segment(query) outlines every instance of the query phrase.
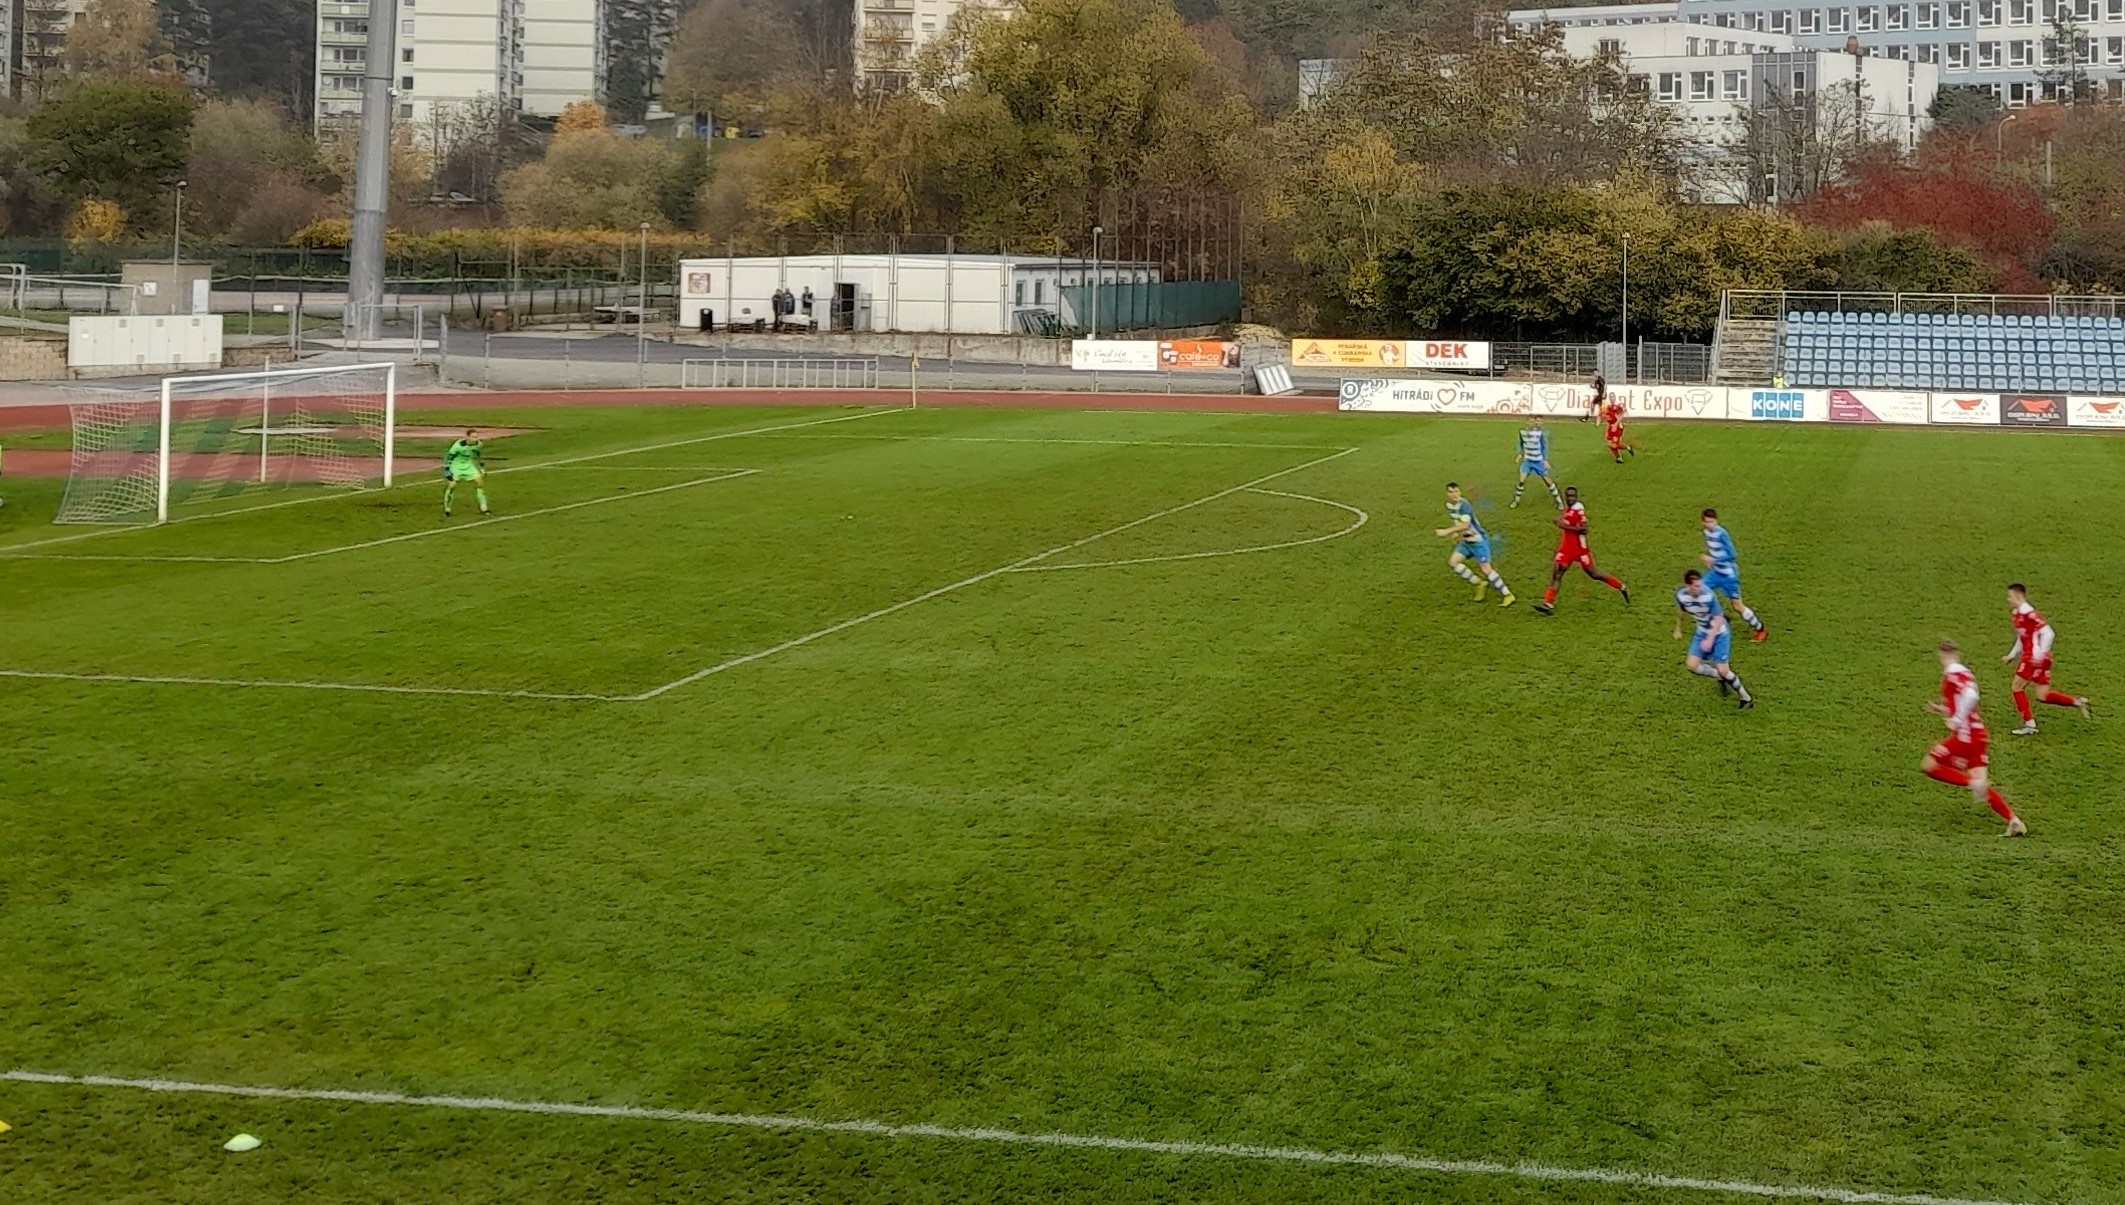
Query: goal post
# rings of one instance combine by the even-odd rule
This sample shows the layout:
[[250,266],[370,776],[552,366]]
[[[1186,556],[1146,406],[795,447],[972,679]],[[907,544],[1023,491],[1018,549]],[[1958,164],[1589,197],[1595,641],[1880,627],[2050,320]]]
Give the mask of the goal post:
[[62,523],[166,523],[178,507],[257,491],[312,486],[362,488],[392,485],[395,473],[396,365],[367,363],[165,377],[156,392],[106,392],[71,406],[73,441],[67,487],[55,521]]

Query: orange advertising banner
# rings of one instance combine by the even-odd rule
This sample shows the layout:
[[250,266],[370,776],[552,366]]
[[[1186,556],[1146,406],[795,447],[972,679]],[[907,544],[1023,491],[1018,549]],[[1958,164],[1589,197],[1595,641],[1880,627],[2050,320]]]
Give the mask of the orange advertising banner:
[[1292,342],[1291,359],[1294,366],[1400,368],[1405,366],[1407,345],[1401,340],[1352,340],[1303,339]]
[[1236,368],[1240,367],[1240,344],[1233,342],[1198,340],[1162,341],[1159,345],[1159,363],[1161,368],[1171,370],[1198,370]]

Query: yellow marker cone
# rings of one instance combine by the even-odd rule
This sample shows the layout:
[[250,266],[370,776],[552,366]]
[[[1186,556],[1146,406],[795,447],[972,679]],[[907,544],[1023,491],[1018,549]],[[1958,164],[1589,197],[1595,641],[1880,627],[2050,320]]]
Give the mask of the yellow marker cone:
[[0,1120],[0,1133],[8,1132],[11,1128],[8,1123]]

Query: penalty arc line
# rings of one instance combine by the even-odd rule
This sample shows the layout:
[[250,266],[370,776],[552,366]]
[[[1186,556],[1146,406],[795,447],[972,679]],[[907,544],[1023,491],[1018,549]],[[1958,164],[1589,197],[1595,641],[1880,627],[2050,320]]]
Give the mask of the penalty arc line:
[[1106,568],[1237,556],[1292,548],[1330,541],[1353,533],[1369,522],[1369,514],[1362,509],[1335,501],[1302,494],[1274,490],[1252,489],[1246,492],[1313,502],[1340,509],[1355,516],[1355,520],[1335,532],[1296,540],[1238,548],[1091,562],[1078,562],[1056,565],[1031,565],[1015,572],[1051,572],[1067,570]]
[[1013,573],[1052,557],[1134,528],[1206,504],[1347,455],[1358,449],[1346,448],[1162,510],[933,589],[923,593],[758,650],[722,661],[626,698],[630,701],[645,701],[735,668],[762,660],[1000,576]]
[[1158,1140],[993,1128],[893,1123],[867,1119],[827,1120],[791,1115],[729,1113],[634,1106],[585,1104],[354,1090],[287,1088],[10,1070],[0,1073],[0,1081],[274,1100],[666,1122],[749,1129],[1072,1149],[1404,1171],[1446,1176],[1511,1178],[1553,1183],[1589,1183],[1777,1199],[1830,1201],[1846,1205],[2013,1205],[2009,1202],[1915,1193],[1759,1183],[1601,1168],[1564,1167],[1539,1163],[1437,1158],[1386,1152],[1340,1151],[1301,1147]]
[[714,475],[657,487],[467,521],[448,527],[438,527],[371,540],[274,557],[247,557],[196,555],[51,554],[33,555],[21,558],[61,561],[190,563],[280,565],[343,552],[357,551],[440,535],[475,530],[488,526],[663,493],[758,474],[762,469],[725,469]]

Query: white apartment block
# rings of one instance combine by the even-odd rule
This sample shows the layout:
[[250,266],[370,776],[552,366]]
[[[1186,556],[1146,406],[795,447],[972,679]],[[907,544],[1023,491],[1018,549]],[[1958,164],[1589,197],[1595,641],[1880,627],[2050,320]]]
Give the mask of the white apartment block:
[[[1561,30],[1566,50],[1576,57],[1617,54],[1634,87],[1670,109],[1682,137],[1684,189],[1698,201],[1724,203],[1793,198],[1820,181],[1805,178],[1827,167],[1820,154],[1808,155],[1802,143],[1821,145],[1847,139],[1894,144],[1909,152],[1931,123],[1928,112],[1939,87],[1939,71],[1930,64],[1802,47],[1790,34],[1706,26],[1668,15],[1639,21],[1657,4],[1569,10],[1596,16],[1592,21],[1565,24]],[[1771,138],[1765,134],[1773,117],[1812,127],[1812,138]],[[1600,23],[1616,13],[1632,19],[1620,24]],[[1759,144],[1752,150],[1748,145],[1753,126]]]
[[[1673,22],[1713,27],[1703,36],[1724,39],[1767,34],[1790,36],[1801,50],[1841,50],[1855,45],[1872,58],[1909,61],[1935,68],[1942,86],[1966,85],[1986,88],[2011,108],[2048,100],[2044,75],[2072,65],[2084,71],[2098,97],[2125,99],[2125,0],[1905,0],[1895,3],[1825,3],[1806,0],[1671,0],[1665,3],[1611,5],[1599,7],[1515,10],[1506,16],[1509,24],[1524,27],[1545,23],[1613,28]],[[2053,36],[2053,20],[2063,16],[2082,27],[2077,45],[2062,45]]]
[[60,61],[67,36],[73,24],[84,16],[90,0],[22,0],[18,3],[0,4],[0,25],[5,27],[6,39],[0,46],[13,48],[13,53],[0,54],[0,76],[6,79],[4,95],[18,97],[37,94],[53,86],[61,73]]
[[[447,122],[455,107],[489,97],[508,110],[534,116],[555,116],[571,101],[603,98],[602,0],[395,0],[396,60],[393,66],[394,118],[416,132]],[[317,0],[316,121],[319,130],[353,122],[359,115],[371,0]]]
[[855,0],[853,7],[856,81],[860,87],[896,90],[909,85],[917,53],[941,37],[954,17],[964,10],[987,10],[1007,13],[1015,9],[1014,0]]

